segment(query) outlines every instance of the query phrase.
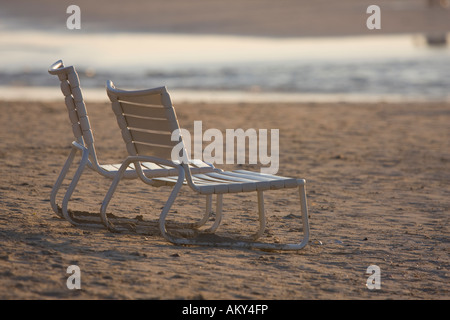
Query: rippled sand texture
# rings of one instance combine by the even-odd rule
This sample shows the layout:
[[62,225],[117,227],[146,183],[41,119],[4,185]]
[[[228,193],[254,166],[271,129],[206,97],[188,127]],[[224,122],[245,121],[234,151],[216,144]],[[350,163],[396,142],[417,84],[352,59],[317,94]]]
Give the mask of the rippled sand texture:
[[[306,178],[311,224],[311,242],[301,253],[265,252],[233,249],[175,246],[163,240],[157,228],[157,217],[169,193],[167,189],[150,188],[142,183],[129,181],[121,184],[108,210],[124,221],[136,225],[136,231],[123,234],[112,234],[101,228],[77,228],[56,217],[51,210],[49,200],[50,190],[69,151],[71,132],[63,103],[24,102],[0,102],[0,133],[2,137],[0,144],[0,242],[1,298],[38,299],[45,298],[127,299],[146,298],[262,299],[448,299],[449,254],[448,249],[450,194],[450,169],[449,136],[450,106],[445,104],[285,104],[177,104],[177,96],[172,96],[182,127],[192,130],[194,120],[203,120],[203,129],[252,128],[280,129],[280,175]],[[291,192],[272,191],[265,194],[268,225],[262,241],[291,241],[299,238],[297,196]],[[108,104],[88,104],[101,162],[121,161],[126,155],[113,114]],[[246,236],[256,230],[257,204],[255,194],[224,196],[224,220],[217,236]],[[93,214],[97,212],[110,181],[88,171],[84,174],[71,202],[72,209]],[[185,188],[175,203],[171,215],[173,220],[184,222],[200,217],[205,201]],[[74,263],[81,268],[83,290],[71,291],[66,288],[66,268]],[[366,287],[367,269],[372,264],[381,268],[381,290],[370,290]]]

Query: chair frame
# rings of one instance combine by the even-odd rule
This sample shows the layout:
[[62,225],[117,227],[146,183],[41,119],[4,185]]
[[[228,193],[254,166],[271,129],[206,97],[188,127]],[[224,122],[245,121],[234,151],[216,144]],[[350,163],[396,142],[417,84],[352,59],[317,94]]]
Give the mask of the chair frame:
[[[134,164],[139,178],[145,183],[153,187],[168,186],[174,186],[169,197],[159,216],[159,229],[164,238],[174,244],[181,245],[193,245],[244,248],[266,250],[300,250],[308,244],[309,236],[309,227],[307,203],[305,186],[306,182],[304,179],[298,179],[288,178],[239,170],[230,172],[226,172],[218,168],[214,169],[215,174],[230,180],[229,184],[223,184],[218,187],[225,187],[220,190],[214,187],[209,187],[208,183],[215,179],[210,172],[208,176],[193,173],[188,165],[187,151],[183,148],[183,160],[179,163],[158,157],[138,154],[137,149],[134,148],[132,139],[127,137],[129,128],[123,123],[126,123],[119,99],[119,97],[142,97],[153,94],[161,94],[164,107],[172,110],[176,120],[175,110],[172,105],[170,97],[165,87],[143,90],[128,91],[116,88],[112,81],[107,81],[107,92],[128,150],[130,155],[123,163],[116,175],[102,203],[100,214],[103,222],[111,232],[121,232],[108,221],[106,210],[126,169],[130,164]],[[242,191],[231,191],[230,186],[239,188],[245,185],[244,180],[259,186],[266,182],[265,186],[253,191],[257,191],[259,227],[252,240],[256,240],[263,234],[266,223],[263,191],[270,189],[298,188],[302,221],[303,237],[299,243],[267,243],[251,241],[205,241],[176,237],[167,232],[166,223],[167,216],[182,186],[187,184],[195,193],[207,195],[217,194],[216,222],[207,232],[214,232],[220,224],[222,217],[222,197],[224,193],[240,192]],[[144,161],[158,162],[171,167],[177,171],[177,175],[172,177],[152,178],[145,175],[139,164]],[[177,120],[174,129],[180,129]],[[179,140],[183,143],[181,135]],[[205,184],[201,185],[202,180]]]
[[[65,98],[65,102],[69,115],[75,140],[71,143],[71,150],[52,189],[50,196],[50,200],[51,208],[58,217],[64,218],[72,224],[76,226],[98,226],[98,224],[94,224],[72,217],[68,209],[68,204],[73,193],[86,166],[106,178],[113,179],[120,168],[123,168],[122,176],[127,179],[138,179],[138,174],[132,166],[120,167],[121,164],[101,165],[98,160],[96,152],[93,133],[87,112],[80,85],[78,74],[73,66],[65,67],[62,60],[58,60],[49,67],[48,72],[53,75],[57,75],[61,83],[61,90]],[[69,185],[62,199],[61,207],[58,206],[56,199],[62,184],[78,152],[81,152],[81,159]],[[197,229],[202,226],[207,222],[211,213],[212,203],[212,197],[207,195],[205,213],[201,219],[190,226]],[[146,174],[152,176],[165,176],[177,173],[159,166],[156,170],[145,168]],[[201,164],[201,167],[193,167],[193,170],[208,172],[214,170],[213,166],[204,162],[193,161],[190,165]],[[153,164],[162,164],[156,158]],[[143,172],[141,166],[138,171]]]

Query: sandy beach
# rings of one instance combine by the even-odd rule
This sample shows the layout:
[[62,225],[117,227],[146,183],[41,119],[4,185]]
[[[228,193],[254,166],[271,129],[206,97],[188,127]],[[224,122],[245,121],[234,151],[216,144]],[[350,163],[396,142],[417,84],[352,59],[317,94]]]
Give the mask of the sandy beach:
[[[442,104],[284,104],[179,104],[173,96],[181,127],[192,129],[193,120],[202,120],[204,128],[280,128],[280,175],[306,178],[311,228],[310,244],[299,253],[269,252],[235,249],[175,246],[162,239],[157,228],[157,218],[170,189],[150,188],[141,182],[125,181],[120,187],[108,210],[124,220],[142,227],[135,232],[113,234],[101,228],[78,228],[55,216],[50,207],[49,192],[67,156],[72,139],[64,104],[55,102],[1,102],[1,111],[1,213],[0,298],[5,299],[448,299],[449,253],[448,243],[450,196],[449,174],[450,170],[449,135],[450,105]],[[292,241],[300,236],[296,229],[298,214],[296,194],[288,191],[265,192],[268,227],[262,239],[266,241]],[[88,103],[100,163],[121,161],[127,156],[109,104]],[[245,236],[255,230],[257,213],[256,195],[250,193],[224,197],[224,221],[217,235]],[[96,213],[111,181],[86,170],[72,199],[71,209]],[[173,206],[173,218],[178,221],[199,218],[205,201],[185,188]],[[71,291],[66,287],[67,267],[74,264],[80,266],[83,289]],[[368,290],[366,268],[376,264],[381,270],[381,290]]]
[[[450,298],[448,282],[450,269],[449,234],[450,191],[450,104],[445,102],[389,103],[380,102],[288,103],[234,103],[184,102],[174,93],[172,98],[181,127],[192,130],[195,121],[202,120],[204,129],[280,129],[279,175],[306,179],[311,233],[309,244],[299,252],[270,252],[241,249],[175,246],[163,239],[158,230],[158,216],[170,192],[169,188],[152,188],[139,181],[122,181],[108,209],[115,218],[134,226],[129,232],[114,234],[101,227],[75,227],[52,213],[49,200],[52,187],[69,153],[73,137],[62,95],[58,101],[0,99],[0,300],[75,299],[123,299],[338,300],[446,300]],[[450,9],[429,11],[422,1],[378,1],[382,9],[382,30],[367,31],[365,10],[373,1],[261,1],[255,8],[255,1],[164,1],[136,1],[126,6],[117,1],[101,2],[77,1],[82,9],[83,32],[127,32],[225,34],[278,37],[302,37],[413,33],[431,34],[449,30]],[[23,5],[18,1],[1,1],[1,18],[20,29],[24,26],[65,33],[68,2],[44,0]],[[260,240],[268,242],[300,241],[298,194],[293,190],[265,192],[268,226]],[[114,115],[108,103],[92,102],[85,96],[100,163],[121,163],[127,155]],[[224,219],[216,234],[220,237],[246,237],[257,228],[257,199],[254,193],[224,196]],[[96,217],[111,181],[86,169],[70,202],[71,209]],[[192,222],[203,214],[204,199],[184,187],[173,206],[170,217],[177,222]],[[81,273],[81,290],[69,290],[67,267],[77,264]],[[381,283],[380,290],[366,287],[369,266],[379,266]],[[217,165],[224,169],[246,169],[260,171],[258,166]],[[57,55],[56,43],[50,50]]]

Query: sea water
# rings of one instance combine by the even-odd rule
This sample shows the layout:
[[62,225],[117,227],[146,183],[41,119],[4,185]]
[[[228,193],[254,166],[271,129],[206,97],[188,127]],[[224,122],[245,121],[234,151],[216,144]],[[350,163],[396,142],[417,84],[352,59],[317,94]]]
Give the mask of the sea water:
[[399,35],[305,38],[277,38],[212,35],[130,33],[100,33],[32,31],[26,30],[9,31],[0,30],[0,99],[39,99],[60,98],[57,79],[47,73],[48,67],[57,60],[62,59],[66,65],[76,66],[87,99],[106,100],[105,83],[110,78],[121,89],[141,89],[166,85],[173,98],[178,100],[265,101],[450,101],[450,47],[445,45],[437,47],[427,46],[421,35]]

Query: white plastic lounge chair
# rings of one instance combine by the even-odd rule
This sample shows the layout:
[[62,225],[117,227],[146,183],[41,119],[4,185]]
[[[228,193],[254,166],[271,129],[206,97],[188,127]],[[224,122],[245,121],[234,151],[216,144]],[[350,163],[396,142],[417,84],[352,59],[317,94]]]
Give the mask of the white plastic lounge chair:
[[[143,182],[155,187],[164,186],[173,186],[172,191],[160,215],[159,222],[159,227],[163,237],[174,244],[186,245],[226,246],[270,250],[298,250],[307,245],[309,237],[309,228],[305,186],[305,180],[258,173],[243,170],[231,171],[224,171],[217,169],[212,172],[200,174],[195,174],[188,165],[187,153],[183,147],[183,161],[176,163],[171,160],[171,150],[178,141],[170,141],[170,133],[179,128],[178,121],[168,93],[165,87],[134,91],[128,91],[117,89],[112,82],[108,80],[107,87],[107,92],[129,154],[119,170],[110,187],[101,206],[101,218],[111,231],[118,231],[109,223],[106,213],[106,209],[127,167],[131,164],[136,165],[138,175]],[[298,188],[300,199],[300,207],[302,216],[303,238],[299,243],[289,244],[238,241],[216,242],[176,237],[168,233],[166,229],[166,217],[182,185],[187,185],[197,193],[205,195],[217,194],[217,206],[216,219],[212,232],[216,229],[220,222],[222,215],[222,196],[227,193],[256,192],[258,197],[259,229],[254,238],[255,240],[264,233],[265,219],[263,191],[276,189],[293,188]],[[148,177],[141,169],[140,163],[148,161],[155,162],[174,168],[177,172],[177,176],[156,178]],[[179,142],[183,143],[181,135]]]
[[[50,66],[48,72],[53,75],[57,75],[61,83],[61,88],[62,92],[65,97],[65,103],[68,110],[73,132],[75,139],[72,143],[72,149],[52,189],[50,200],[52,209],[59,217],[64,218],[74,225],[90,225],[85,221],[73,217],[69,214],[68,207],[68,203],[86,166],[104,176],[113,180],[122,164],[99,164],[96,153],[93,134],[90,124],[79,81],[78,74],[73,66],[65,67],[62,61],[60,60]],[[177,170],[160,164],[147,162],[141,162],[139,170],[152,177],[163,177],[177,174]],[[56,198],[62,183],[78,151],[81,151],[81,159],[77,169],[63,198],[60,209],[57,203]],[[195,172],[202,173],[214,171],[214,166],[199,160],[194,160],[189,163],[189,167]],[[206,199],[206,210],[205,214],[201,220],[193,224],[193,227],[200,227],[206,223],[211,212],[212,199],[210,195]],[[122,177],[131,179],[139,177],[132,163],[126,167]]]

